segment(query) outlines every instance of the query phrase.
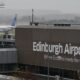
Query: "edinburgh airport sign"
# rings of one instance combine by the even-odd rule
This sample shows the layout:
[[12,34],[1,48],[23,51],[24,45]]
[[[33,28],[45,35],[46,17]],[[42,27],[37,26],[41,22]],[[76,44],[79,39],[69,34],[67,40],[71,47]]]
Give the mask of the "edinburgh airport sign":
[[46,42],[42,42],[41,41],[37,42],[33,42],[33,51],[38,52],[52,53],[54,55],[58,55],[62,54],[66,55],[66,54],[70,55],[74,55],[75,56],[80,55],[80,46],[75,46],[70,43],[66,43],[63,45],[60,43],[54,44],[50,44]]

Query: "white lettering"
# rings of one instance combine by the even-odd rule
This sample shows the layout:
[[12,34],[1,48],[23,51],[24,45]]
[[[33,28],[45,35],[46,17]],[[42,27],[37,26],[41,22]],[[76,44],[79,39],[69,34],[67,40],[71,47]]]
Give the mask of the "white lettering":
[[80,55],[80,47],[76,46],[72,46],[71,43],[67,44],[64,45],[66,46],[64,46],[59,43],[57,45],[53,44],[49,44],[45,42],[44,43],[40,41],[38,42],[33,42],[33,51],[42,52],[51,53],[55,55],[58,55],[62,53],[65,55],[65,54],[77,56],[78,55]]
[[69,55],[69,47],[67,43],[65,46],[64,54],[68,53]]

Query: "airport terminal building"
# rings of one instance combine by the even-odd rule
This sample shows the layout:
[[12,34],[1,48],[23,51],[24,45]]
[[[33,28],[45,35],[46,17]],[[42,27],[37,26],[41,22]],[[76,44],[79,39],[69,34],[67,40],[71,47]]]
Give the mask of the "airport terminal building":
[[[80,75],[80,28],[79,26],[67,27],[62,27],[44,26],[40,25],[42,26],[18,26],[16,29],[15,33],[17,52],[18,50],[18,58],[19,68],[25,70],[25,71],[29,70],[35,75],[45,77],[45,79],[43,80],[52,80],[53,76],[59,75],[61,77],[74,79],[78,79]],[[39,80],[38,78],[37,80]]]

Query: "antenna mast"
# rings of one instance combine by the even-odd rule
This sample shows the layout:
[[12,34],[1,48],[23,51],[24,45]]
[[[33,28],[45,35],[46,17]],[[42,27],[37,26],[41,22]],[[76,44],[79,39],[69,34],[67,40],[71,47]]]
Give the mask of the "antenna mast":
[[32,25],[34,22],[34,9],[32,9]]

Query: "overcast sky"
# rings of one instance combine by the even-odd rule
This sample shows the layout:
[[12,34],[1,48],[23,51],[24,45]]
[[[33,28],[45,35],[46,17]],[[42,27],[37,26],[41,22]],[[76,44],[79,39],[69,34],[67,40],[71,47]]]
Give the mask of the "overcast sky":
[[4,2],[6,6],[6,9],[33,9],[31,8],[35,9],[46,10],[57,10],[58,12],[58,10],[63,12],[66,13],[80,13],[80,0],[0,0],[0,2]]

